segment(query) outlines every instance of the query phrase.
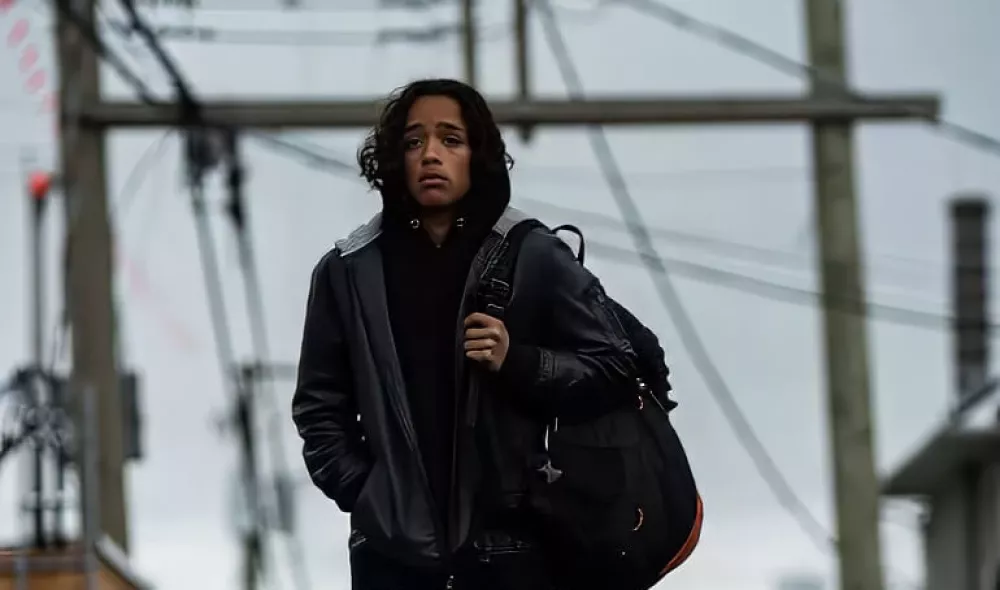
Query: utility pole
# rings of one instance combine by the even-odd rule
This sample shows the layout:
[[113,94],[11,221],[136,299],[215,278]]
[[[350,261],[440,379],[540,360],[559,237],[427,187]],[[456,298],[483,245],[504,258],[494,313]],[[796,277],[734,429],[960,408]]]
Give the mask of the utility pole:
[[[66,301],[72,332],[73,373],[71,391],[95,395],[99,438],[98,477],[101,483],[99,506],[100,531],[110,537],[126,553],[129,546],[123,461],[122,408],[114,342],[115,323],[112,294],[113,252],[107,198],[105,140],[104,129],[84,123],[81,118],[83,110],[101,103],[98,56],[93,46],[61,10],[56,10],[56,29],[59,65],[61,178],[66,210],[67,254]],[[65,3],[91,27],[95,26],[96,0],[58,0]],[[75,414],[82,433],[82,404],[75,402]]]
[[[530,68],[528,30],[529,0],[514,0],[515,63],[517,98],[524,103],[530,99]],[[523,125],[518,128],[523,142],[531,141],[532,133],[532,126]]]
[[[28,386],[34,407],[39,411],[45,405],[44,392],[47,386],[44,374],[44,337],[46,298],[44,283],[45,266],[44,245],[44,230],[48,196],[47,187],[36,187],[43,190],[34,190],[35,171],[28,168],[28,159],[24,157],[24,171],[25,193],[29,200],[29,220],[31,285],[31,341],[32,355],[30,375]],[[45,448],[39,437],[34,439],[33,464],[32,516],[35,547],[41,549],[45,548],[47,539],[45,527]]]
[[[840,583],[843,590],[882,590],[883,578],[879,524],[879,487],[874,460],[868,351],[861,245],[853,167],[853,121],[845,118],[838,120],[818,120],[812,122],[812,139],[819,263],[821,267],[824,315],[828,410],[834,475]],[[826,77],[812,80],[813,97],[819,100],[841,93],[847,82],[842,0],[805,0],[810,63]]]
[[252,370],[241,370],[239,376],[239,384],[235,418],[240,440],[244,490],[247,495],[247,506],[249,513],[246,529],[242,532],[243,556],[243,590],[257,590],[260,585],[260,574],[263,570],[263,551],[262,516],[258,478],[256,463],[255,414],[254,392],[255,380]]
[[[228,368],[238,375],[238,380],[235,410],[235,425],[238,433],[242,466],[243,489],[247,495],[247,508],[249,515],[246,528],[242,533],[243,563],[243,590],[257,590],[260,585],[266,539],[263,504],[258,471],[256,429],[257,380],[252,367],[238,367],[234,365]],[[240,153],[240,136],[236,130],[227,129],[220,132],[225,181],[229,194],[227,210],[236,230],[240,247],[241,265],[246,265],[249,252],[245,237],[246,212],[244,208],[244,193],[245,171]],[[260,345],[263,338],[262,327],[251,320],[252,339],[256,345]],[[250,296],[248,303],[248,309],[262,309],[262,302]]]
[[465,80],[470,86],[477,87],[477,21],[475,13],[475,0],[461,0],[462,20],[463,35],[462,36],[463,45],[464,73]]

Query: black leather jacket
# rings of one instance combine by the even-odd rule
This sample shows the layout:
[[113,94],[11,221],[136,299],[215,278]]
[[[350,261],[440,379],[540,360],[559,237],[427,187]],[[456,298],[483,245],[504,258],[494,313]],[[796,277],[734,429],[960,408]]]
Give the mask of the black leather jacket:
[[352,528],[379,550],[405,563],[438,565],[468,543],[477,513],[517,505],[523,496],[528,465],[542,444],[543,418],[628,388],[635,374],[635,355],[616,317],[609,310],[600,282],[577,262],[569,248],[556,237],[541,230],[524,239],[505,322],[513,343],[500,374],[490,374],[464,359],[460,321],[476,309],[477,284],[488,255],[523,213],[508,207],[485,240],[472,265],[456,327],[455,353],[459,359],[455,438],[452,500],[447,522],[437,522],[406,401],[404,385],[392,340],[377,238],[381,226],[378,216],[339,244],[315,266],[308,300],[297,385],[293,401],[293,418],[303,441],[303,457],[314,484],[351,516]]

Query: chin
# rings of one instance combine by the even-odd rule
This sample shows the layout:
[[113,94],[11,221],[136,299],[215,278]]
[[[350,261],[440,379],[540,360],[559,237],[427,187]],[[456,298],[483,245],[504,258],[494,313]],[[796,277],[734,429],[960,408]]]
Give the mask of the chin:
[[421,207],[435,209],[449,208],[457,203],[461,200],[463,195],[456,196],[452,194],[439,191],[425,191],[417,194],[415,199]]

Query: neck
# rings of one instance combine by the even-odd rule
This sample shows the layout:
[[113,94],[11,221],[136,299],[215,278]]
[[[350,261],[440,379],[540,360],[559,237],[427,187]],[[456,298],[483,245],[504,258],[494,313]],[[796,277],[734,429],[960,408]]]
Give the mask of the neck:
[[428,234],[434,244],[441,245],[446,238],[452,226],[454,219],[454,211],[449,209],[445,210],[429,212],[422,215],[420,219],[421,225]]

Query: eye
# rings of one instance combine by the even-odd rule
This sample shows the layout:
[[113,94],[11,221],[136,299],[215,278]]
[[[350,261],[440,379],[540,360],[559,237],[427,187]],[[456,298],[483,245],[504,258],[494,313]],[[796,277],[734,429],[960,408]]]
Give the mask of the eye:
[[416,137],[410,137],[403,140],[403,145],[404,149],[408,151],[416,148],[420,146],[421,142],[420,138]]
[[444,143],[446,146],[453,147],[459,146],[464,143],[462,139],[457,136],[452,135],[444,137]]

